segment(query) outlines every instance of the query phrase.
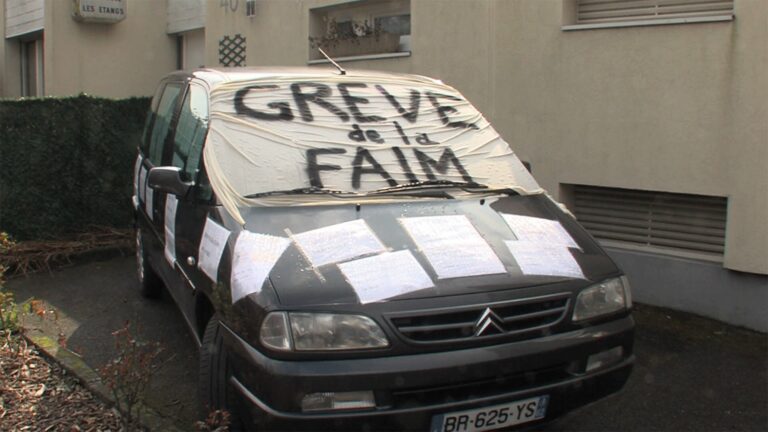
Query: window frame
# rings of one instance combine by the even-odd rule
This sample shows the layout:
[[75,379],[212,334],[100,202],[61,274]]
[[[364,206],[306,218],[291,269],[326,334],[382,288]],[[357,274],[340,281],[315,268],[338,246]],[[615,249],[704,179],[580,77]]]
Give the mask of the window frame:
[[155,117],[155,113],[166,84],[166,80],[162,80],[158,85],[150,102],[150,106],[145,121],[144,129],[142,133],[139,148],[142,155],[146,157],[149,153],[149,136],[154,124]]
[[[169,137],[171,137],[171,133],[175,128],[175,124],[178,118],[181,96],[183,96],[185,91],[186,83],[177,81],[169,80],[164,83],[162,92],[158,98],[156,106],[153,97],[153,104],[151,113],[152,119],[145,138],[145,145],[142,150],[145,158],[153,166],[163,166],[168,165],[169,157]],[[174,101],[169,107],[170,114],[166,130],[163,137],[158,137],[158,145],[160,145],[159,160],[156,159],[153,150],[153,138],[163,99],[169,87],[178,86],[179,90]]]
[[[735,5],[732,0],[723,0],[723,3],[731,2],[730,10],[725,11],[717,10],[710,12],[705,10],[695,11],[697,10],[675,12],[659,13],[659,7],[687,7],[694,9],[700,5],[696,4],[696,0],[690,0],[689,4],[678,5],[670,4],[664,4],[665,0],[645,0],[649,3],[635,9],[648,8],[653,8],[654,14],[638,14],[633,16],[631,13],[624,16],[599,18],[588,20],[580,19],[579,15],[580,7],[584,6],[583,0],[563,0],[563,24],[560,30],[567,31],[646,26],[701,23],[722,22],[732,21],[734,17]],[[702,0],[702,5],[706,6],[708,3]]]
[[201,170],[203,148],[207,138],[210,113],[210,100],[207,88],[203,85],[195,81],[189,81],[185,87],[183,95],[180,100],[177,113],[177,118],[174,124],[172,136],[169,143],[170,152],[169,156],[170,166],[175,166],[174,159],[177,147],[177,137],[179,133],[179,127],[184,111],[185,103],[192,94],[193,88],[201,90],[206,102],[205,108],[206,112],[206,116],[204,120],[204,131],[202,135],[202,140],[199,146],[199,154],[193,174],[189,174],[186,169],[189,158],[192,153],[193,143],[191,143],[185,158],[183,167],[178,167],[182,169],[183,176],[188,175],[189,177],[185,179],[186,181],[193,180],[196,184]]
[[[373,27],[377,18],[406,15],[412,21],[412,13],[411,0],[389,0],[383,1],[363,0],[352,2],[342,2],[308,9],[309,17],[309,38],[322,36],[327,30],[328,23],[332,18],[338,23],[368,21]],[[406,35],[399,35],[399,46],[395,52],[382,52],[378,51],[344,56],[332,56],[337,61],[367,60],[385,58],[406,57],[411,55],[411,34]],[[308,64],[329,63],[325,58],[310,47],[308,47]]]

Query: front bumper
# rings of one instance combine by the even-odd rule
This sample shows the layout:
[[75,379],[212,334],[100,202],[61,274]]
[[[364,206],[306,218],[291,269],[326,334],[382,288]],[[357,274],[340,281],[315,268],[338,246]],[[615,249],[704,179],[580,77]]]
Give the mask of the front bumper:
[[[225,342],[234,373],[230,380],[240,408],[251,414],[252,419],[265,429],[310,430],[330,429],[337,430],[359,429],[378,430],[429,430],[434,415],[500,404],[542,395],[550,395],[550,400],[545,421],[620,390],[628,378],[634,361],[632,353],[634,321],[628,316],[610,322],[574,331],[536,339],[471,349],[405,356],[323,361],[286,361],[269,358],[224,327]],[[338,411],[323,413],[302,413],[299,405],[304,394],[319,392],[342,392],[373,389],[378,407],[364,411]],[[622,347],[623,357],[615,362],[585,374],[586,357],[618,346]]]

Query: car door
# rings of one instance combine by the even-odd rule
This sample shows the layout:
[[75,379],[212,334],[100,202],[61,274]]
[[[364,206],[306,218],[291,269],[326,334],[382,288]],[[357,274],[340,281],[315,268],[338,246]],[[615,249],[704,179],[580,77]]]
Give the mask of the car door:
[[180,105],[179,113],[172,136],[169,155],[170,165],[180,168],[180,175],[183,181],[193,182],[193,186],[185,196],[176,196],[168,193],[164,200],[164,258],[174,269],[175,283],[170,283],[168,289],[188,320],[193,316],[197,291],[207,280],[196,267],[197,251],[208,211],[215,205],[211,188],[206,176],[202,160],[202,151],[207,131],[208,115],[208,99],[206,87],[193,81],[187,87]]
[[162,235],[164,198],[147,185],[147,174],[151,168],[162,165],[167,161],[166,150],[172,130],[172,126],[177,113],[179,97],[183,88],[183,83],[177,82],[165,82],[160,86],[152,106],[146,126],[143,143],[141,147],[141,163],[138,170],[137,189],[138,203],[137,214],[137,223],[144,233],[144,242],[152,267],[160,274],[165,273],[157,257],[162,253],[163,245]]

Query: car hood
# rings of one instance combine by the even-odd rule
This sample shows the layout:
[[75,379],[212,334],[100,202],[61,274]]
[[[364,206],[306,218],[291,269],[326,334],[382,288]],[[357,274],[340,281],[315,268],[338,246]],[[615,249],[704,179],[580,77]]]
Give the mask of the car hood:
[[[364,202],[339,205],[276,207],[254,207],[241,210],[245,221],[244,230],[284,237],[288,236],[293,240],[272,268],[265,288],[274,290],[281,307],[356,304],[367,302],[361,291],[360,274],[357,279],[342,271],[344,263],[380,254],[399,252],[413,257],[429,279],[428,287],[408,290],[395,290],[375,301],[391,301],[472,294],[533,286],[569,280],[581,281],[583,286],[619,273],[618,268],[574,218],[564,212],[544,194],[525,196],[502,196],[466,199],[414,199],[397,202],[368,204]],[[427,248],[406,227],[408,219],[436,216],[459,216],[458,220],[467,219],[490,248],[503,267],[502,271],[494,274],[471,275],[450,277],[438,273]],[[581,277],[530,274],[530,264],[525,272],[506,242],[519,240],[504,215],[519,215],[559,222],[578,247],[566,248],[580,268]],[[313,256],[301,245],[302,233],[358,220],[355,226],[367,226],[383,246],[382,251],[320,265],[313,265]],[[332,237],[327,239],[330,248],[340,249]],[[400,272],[400,268],[390,268],[387,272]],[[458,273],[462,273],[461,264],[457,262]],[[353,250],[356,245],[350,244],[348,249]],[[546,261],[548,257],[542,255],[541,260]]]

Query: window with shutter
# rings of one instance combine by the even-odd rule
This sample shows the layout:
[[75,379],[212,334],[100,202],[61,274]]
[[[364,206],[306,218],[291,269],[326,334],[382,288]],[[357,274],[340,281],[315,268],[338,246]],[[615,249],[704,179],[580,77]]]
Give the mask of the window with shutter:
[[576,24],[591,24],[624,21],[655,20],[679,18],[723,16],[733,14],[733,0],[577,0]]
[[653,252],[718,261],[722,261],[724,250],[727,209],[727,198],[695,195],[590,186],[573,185],[573,201],[575,214],[580,223],[596,238],[608,246],[635,246]]

